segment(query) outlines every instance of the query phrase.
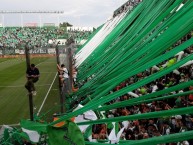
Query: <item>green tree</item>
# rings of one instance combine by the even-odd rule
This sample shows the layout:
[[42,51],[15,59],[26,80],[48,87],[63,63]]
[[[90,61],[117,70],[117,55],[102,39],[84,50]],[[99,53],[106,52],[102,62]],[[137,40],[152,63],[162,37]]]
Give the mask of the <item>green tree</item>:
[[61,22],[59,26],[62,27],[72,27],[73,25],[67,22],[63,22],[62,24]]

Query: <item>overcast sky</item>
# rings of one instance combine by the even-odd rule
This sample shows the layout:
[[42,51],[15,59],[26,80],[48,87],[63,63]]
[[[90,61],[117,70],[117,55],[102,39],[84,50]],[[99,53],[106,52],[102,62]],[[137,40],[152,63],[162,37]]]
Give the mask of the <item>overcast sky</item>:
[[40,23],[40,17],[41,19],[41,23],[51,23],[66,22],[66,21],[74,25],[75,26],[88,26],[86,27],[92,26],[97,27],[105,22],[113,13],[113,11],[126,2],[128,0],[0,0],[1,2],[0,6],[0,10],[16,10],[20,11],[31,10],[59,10],[64,11],[64,14],[60,14],[59,18],[58,19],[58,15],[52,14],[41,14],[41,16],[38,14],[32,14],[34,15],[27,14],[23,14],[22,16],[19,14],[4,14],[4,17],[1,13],[0,15],[0,23],[3,23],[10,26],[19,25],[23,22],[23,24],[28,23]]

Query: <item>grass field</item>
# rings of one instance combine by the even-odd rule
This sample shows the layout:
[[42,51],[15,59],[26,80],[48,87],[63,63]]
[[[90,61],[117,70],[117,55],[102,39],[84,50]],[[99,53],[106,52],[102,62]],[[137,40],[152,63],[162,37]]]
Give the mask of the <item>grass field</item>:
[[[7,124],[17,124],[22,119],[26,119],[30,118],[29,115],[29,101],[27,93],[28,93],[24,86],[26,82],[25,71],[26,73],[26,64],[25,59],[17,58],[7,59],[1,58],[0,61],[0,117],[0,125]],[[35,113],[42,107],[40,114],[41,115],[53,108],[55,108],[45,116],[46,119],[51,117],[54,112],[58,112],[60,108],[59,105],[59,98],[58,81],[57,76],[55,80],[54,80],[57,71],[56,66],[56,58],[33,58],[30,62],[36,64],[40,71],[40,80],[35,84],[37,92],[37,95],[33,97],[34,105],[34,111]],[[42,105],[44,99],[47,93],[48,95],[46,100],[43,106]],[[49,94],[48,89],[51,88]],[[51,87],[52,82],[53,86]]]

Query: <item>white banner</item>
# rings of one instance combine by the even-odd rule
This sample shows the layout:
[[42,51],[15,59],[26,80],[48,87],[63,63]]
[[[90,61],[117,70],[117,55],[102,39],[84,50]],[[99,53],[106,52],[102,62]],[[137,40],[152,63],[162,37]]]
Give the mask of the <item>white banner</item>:
[[56,52],[55,48],[49,48],[48,50],[48,54],[56,54]]
[[47,52],[47,50],[45,49],[38,48],[36,49],[28,51],[31,53],[29,54],[46,54]]
[[19,54],[25,54],[25,51],[23,50],[19,50]]
[[15,54],[19,54],[20,52],[20,50],[19,49],[15,49]]
[[60,40],[60,44],[58,45],[65,45],[65,44],[67,40],[65,39],[57,39],[56,42],[57,44]]

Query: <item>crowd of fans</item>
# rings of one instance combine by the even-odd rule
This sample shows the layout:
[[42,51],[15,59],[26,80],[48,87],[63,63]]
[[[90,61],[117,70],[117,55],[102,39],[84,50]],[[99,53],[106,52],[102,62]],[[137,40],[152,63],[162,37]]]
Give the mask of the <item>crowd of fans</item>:
[[[121,140],[137,140],[166,135],[182,132],[189,130],[193,130],[193,114],[187,114],[183,115],[174,115],[174,116],[158,118],[118,122],[118,130],[124,127],[124,131],[121,135]],[[27,41],[30,48],[46,47],[49,46],[49,39],[53,40],[61,38],[66,38],[66,34],[64,29],[55,28],[20,28],[14,27],[16,28],[0,28],[0,48],[8,48],[12,49],[21,48],[24,46],[26,41]],[[110,118],[138,114],[140,114],[158,111],[169,110],[175,108],[180,108],[184,107],[193,106],[193,94],[181,96],[159,101],[153,101],[149,103],[144,103],[136,105],[119,108],[107,111],[105,113],[106,118]],[[177,70],[170,73],[148,84],[133,91],[133,93],[139,97],[148,94],[168,88],[179,84],[180,83],[187,82],[193,79],[193,64],[191,64],[186,66],[178,68]],[[125,87],[133,84],[169,66],[169,61],[172,59],[173,63],[177,62],[178,56],[176,56],[169,60],[163,62],[158,65],[157,68],[153,67],[128,79],[117,86],[111,91],[109,93],[115,92]],[[108,124],[97,124],[92,126],[92,138],[99,140],[104,139],[108,139],[109,134],[112,130],[112,126]],[[91,32],[89,31],[67,30],[68,38],[87,39]],[[113,100],[105,104],[107,105],[128,100],[134,98],[134,96],[128,93]],[[169,50],[183,43],[192,37],[192,33],[190,33],[174,44]],[[182,59],[193,53],[193,45],[183,51],[183,53],[180,59]],[[193,89],[193,85],[186,88],[163,95],[164,96],[172,94],[176,94],[181,92],[185,92]],[[183,141],[184,142],[172,143],[167,145],[189,145],[193,144],[193,140]],[[73,68],[72,76],[73,78],[73,85],[76,87],[77,83],[76,79],[78,70],[75,68]],[[125,10],[130,4],[123,6],[117,14]]]
[[82,38],[87,39],[91,32],[89,31],[72,31],[66,32],[66,29],[64,28],[50,27],[41,27],[43,28],[37,27],[22,27],[24,28],[18,27],[7,27],[3,28],[0,28],[0,49],[6,48],[7,49],[22,49],[26,45],[26,41],[29,48],[39,48],[44,47],[42,48],[49,47],[50,47],[49,40],[53,41],[57,39],[66,39],[72,37],[75,39],[80,39]]
[[129,10],[132,10],[134,6],[135,6],[143,0],[132,0],[127,2],[114,12],[113,17],[113,18],[120,14]]
[[[182,132],[189,130],[193,130],[193,114],[187,114],[183,115],[175,115],[170,117],[166,117],[158,118],[119,122],[118,127],[119,125],[119,130],[124,127],[124,131],[121,136],[121,139],[126,140],[137,140],[159,136]],[[193,94],[181,96],[163,100],[158,101],[154,101],[150,103],[144,103],[136,105],[110,110],[106,112],[106,117],[109,118],[139,114],[153,112],[158,111],[169,110],[175,108],[180,108],[184,107],[193,106]],[[174,71],[144,86],[133,91],[138,97],[168,88],[193,79],[193,64],[183,67],[181,67],[177,70],[179,73],[174,72]],[[160,70],[157,70],[152,68],[134,76],[130,78],[113,89],[110,93],[112,93],[137,82],[147,77],[152,74]],[[112,129],[106,124],[98,124],[92,126],[93,130],[92,135],[93,139],[107,139]],[[135,97],[129,94],[126,94],[105,104],[108,105],[115,103],[127,100],[134,98]],[[165,94],[164,96],[175,94],[188,91],[193,90],[193,86],[191,86],[178,91],[174,91],[169,94]],[[189,47],[183,52],[182,58],[183,58],[193,53],[193,47]],[[190,141],[186,141],[175,143],[170,143],[170,145],[189,145],[193,144],[193,140],[188,140]],[[192,37],[191,33],[176,43],[173,47],[177,46],[184,42]],[[159,68],[162,68],[168,61],[160,64]]]
[[51,39],[56,39],[59,37],[64,37],[64,33],[62,30],[58,29],[55,27],[46,28],[46,27],[41,28],[27,27],[22,28],[20,27],[8,27],[4,28],[1,28],[0,31],[0,47],[3,48],[16,48],[22,48],[23,45],[27,42],[28,42],[29,47],[33,48],[40,47],[44,47],[48,46],[48,41]]
[[80,43],[81,39],[82,40],[88,39],[88,38],[92,32],[93,31],[87,30],[76,30],[70,29],[67,31],[68,33],[69,38],[73,38],[77,44]]

